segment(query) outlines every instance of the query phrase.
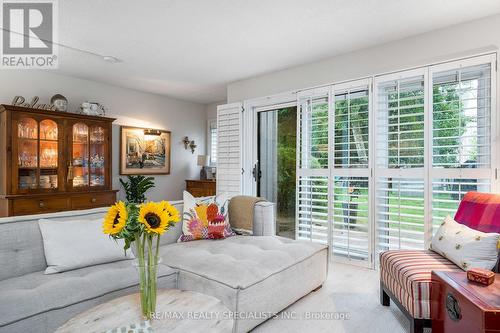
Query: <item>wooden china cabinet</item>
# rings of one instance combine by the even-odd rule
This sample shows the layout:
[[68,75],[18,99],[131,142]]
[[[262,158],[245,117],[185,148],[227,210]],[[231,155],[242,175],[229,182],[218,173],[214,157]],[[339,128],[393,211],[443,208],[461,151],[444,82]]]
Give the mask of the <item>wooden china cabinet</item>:
[[33,214],[107,206],[116,200],[116,191],[111,189],[111,138],[112,122],[116,119],[4,105],[0,105],[0,216],[11,216]]

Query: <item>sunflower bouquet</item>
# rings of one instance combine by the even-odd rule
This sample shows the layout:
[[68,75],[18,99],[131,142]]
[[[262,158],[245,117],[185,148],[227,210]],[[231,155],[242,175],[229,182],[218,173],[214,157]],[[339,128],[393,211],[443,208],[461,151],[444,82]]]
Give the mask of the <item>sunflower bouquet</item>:
[[135,245],[135,254],[137,258],[137,265],[140,281],[140,288],[141,308],[143,314],[148,320],[155,311],[157,287],[157,270],[159,262],[159,251],[160,237],[171,227],[181,219],[178,210],[167,201],[140,203],[126,203],[119,201],[110,207],[105,217],[103,225],[103,232],[114,239],[123,239],[125,243],[124,251],[127,251],[133,242]]

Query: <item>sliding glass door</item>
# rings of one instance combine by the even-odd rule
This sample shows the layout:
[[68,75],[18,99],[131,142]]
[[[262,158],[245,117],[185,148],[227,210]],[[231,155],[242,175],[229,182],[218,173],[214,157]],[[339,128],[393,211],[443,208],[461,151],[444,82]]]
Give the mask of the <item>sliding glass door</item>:
[[258,112],[257,117],[257,149],[258,162],[256,165],[254,173],[257,181],[257,195],[270,201],[276,203],[277,223],[277,235],[289,238],[295,238],[296,182],[296,140],[297,118],[297,108],[294,106],[280,108]]

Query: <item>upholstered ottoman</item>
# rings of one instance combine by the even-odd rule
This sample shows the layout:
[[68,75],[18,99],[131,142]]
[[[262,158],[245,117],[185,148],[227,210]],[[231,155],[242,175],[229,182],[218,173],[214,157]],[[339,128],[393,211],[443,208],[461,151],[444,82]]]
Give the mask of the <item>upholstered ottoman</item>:
[[448,271],[462,271],[458,266],[434,252],[428,251],[395,250],[383,252],[380,257],[380,278],[383,285],[404,307],[415,319],[430,319],[430,304],[431,270]]
[[236,236],[221,240],[202,240],[162,246],[160,250],[164,264],[179,270],[178,283],[179,289],[196,291],[217,297],[232,311],[236,312],[234,332],[247,332],[270,317],[267,316],[280,311],[322,285],[326,278],[328,262],[327,257],[327,246],[310,242],[302,242],[274,236]]

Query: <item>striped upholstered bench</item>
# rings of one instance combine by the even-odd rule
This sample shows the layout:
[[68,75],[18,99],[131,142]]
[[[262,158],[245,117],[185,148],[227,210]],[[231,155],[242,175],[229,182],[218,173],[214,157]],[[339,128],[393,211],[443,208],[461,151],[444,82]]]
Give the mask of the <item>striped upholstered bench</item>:
[[[459,267],[435,252],[428,250],[396,250],[380,253],[380,267],[381,303],[385,306],[389,306],[391,298],[410,320],[412,333],[423,332],[423,327],[431,327],[430,310],[431,271],[462,271]],[[477,230],[485,232],[500,232],[500,195],[487,194],[474,192],[469,192],[464,197],[460,204],[455,217],[456,221]]]

